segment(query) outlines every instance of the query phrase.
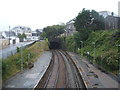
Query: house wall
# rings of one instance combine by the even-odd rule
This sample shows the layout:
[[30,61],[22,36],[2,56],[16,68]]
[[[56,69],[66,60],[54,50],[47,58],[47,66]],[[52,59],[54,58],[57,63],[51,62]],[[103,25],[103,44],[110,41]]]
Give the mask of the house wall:
[[110,16],[109,16],[105,18],[105,29],[107,30],[118,29],[118,17]]
[[76,30],[74,25],[71,21],[70,23],[67,23],[66,26],[66,35],[69,36],[74,34],[75,31],[76,33]]

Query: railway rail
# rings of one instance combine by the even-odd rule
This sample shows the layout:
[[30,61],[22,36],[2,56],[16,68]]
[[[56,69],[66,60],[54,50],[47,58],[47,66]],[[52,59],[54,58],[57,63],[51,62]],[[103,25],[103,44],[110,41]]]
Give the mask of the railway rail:
[[77,88],[86,89],[86,88],[84,84],[80,74],[75,64],[67,52],[60,50],[51,50],[52,54],[52,58],[50,63],[45,73],[42,78],[39,82],[35,88],[35,90],[39,88]]

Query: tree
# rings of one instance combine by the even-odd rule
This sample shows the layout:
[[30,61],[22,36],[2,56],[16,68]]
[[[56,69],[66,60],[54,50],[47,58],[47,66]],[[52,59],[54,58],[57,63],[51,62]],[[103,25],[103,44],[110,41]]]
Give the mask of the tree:
[[75,20],[74,26],[75,25],[77,31],[79,32],[81,40],[85,41],[86,40],[88,39],[89,35],[91,32],[92,31],[99,30],[103,30],[104,28],[104,18],[98,14],[95,10],[91,10],[93,11],[83,9],[82,12],[79,13]]
[[103,30],[105,28],[104,24],[105,26],[104,18],[98,14],[99,13],[94,10],[91,10],[93,11],[83,9],[81,13],[80,12],[76,18],[75,23],[76,24],[74,24],[78,32],[79,31],[84,29],[91,30]]
[[20,42],[23,42],[24,38],[26,38],[26,36],[23,32],[23,34],[20,34],[19,32],[18,37],[20,40]]
[[50,39],[54,38],[63,33],[64,33],[64,26],[62,25],[55,25],[51,26],[48,26],[43,29],[43,36],[45,36],[45,37]]

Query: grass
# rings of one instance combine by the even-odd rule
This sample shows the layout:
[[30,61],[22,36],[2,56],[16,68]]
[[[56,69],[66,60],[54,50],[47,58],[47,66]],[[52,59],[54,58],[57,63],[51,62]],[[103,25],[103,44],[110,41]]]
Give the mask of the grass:
[[[26,69],[28,64],[28,58],[29,58],[29,62],[35,62],[42,54],[45,50],[49,50],[48,46],[46,42],[36,42],[36,43],[24,49],[22,49],[22,53],[20,52],[19,52],[14,55],[10,56],[7,58],[3,60],[2,61],[2,76],[3,82],[9,78],[14,75],[18,72],[20,72],[21,68],[21,55],[23,58],[22,57],[23,63],[23,68]],[[28,55],[29,53],[29,56]]]

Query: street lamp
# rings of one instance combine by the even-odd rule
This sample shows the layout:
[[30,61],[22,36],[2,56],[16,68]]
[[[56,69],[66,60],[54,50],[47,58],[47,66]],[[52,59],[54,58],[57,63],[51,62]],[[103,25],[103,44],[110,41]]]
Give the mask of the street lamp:
[[[83,47],[83,41],[79,41],[81,42],[81,48],[84,48]],[[81,58],[82,56],[82,49],[81,50]]]
[[93,65],[95,61],[95,42],[93,42],[94,48],[94,54]]

